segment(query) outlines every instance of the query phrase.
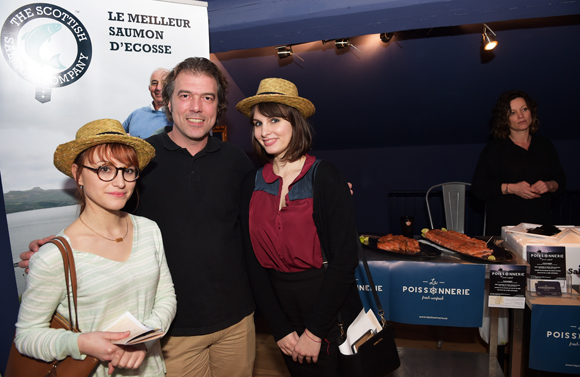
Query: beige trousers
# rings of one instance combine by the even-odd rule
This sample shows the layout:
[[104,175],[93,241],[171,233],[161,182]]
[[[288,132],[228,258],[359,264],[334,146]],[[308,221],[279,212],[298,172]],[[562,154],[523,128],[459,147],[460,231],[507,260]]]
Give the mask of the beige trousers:
[[239,322],[223,330],[209,334],[194,336],[169,336],[162,339],[161,343],[167,371],[166,377],[252,377],[253,366],[255,357],[255,336],[254,317],[252,313]]

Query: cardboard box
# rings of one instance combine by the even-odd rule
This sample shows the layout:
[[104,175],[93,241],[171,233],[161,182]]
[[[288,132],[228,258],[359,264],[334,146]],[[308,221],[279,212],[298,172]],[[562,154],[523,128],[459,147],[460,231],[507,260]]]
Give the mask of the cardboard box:
[[506,226],[502,227],[502,236],[515,251],[520,253],[524,260],[527,260],[527,254],[526,249],[528,245],[539,246],[564,246],[566,250],[566,271],[576,271],[572,275],[572,284],[576,285],[580,284],[580,227],[576,226],[556,226],[564,231],[560,234],[552,237],[537,235],[525,232],[524,228],[527,229],[539,227],[541,225],[535,224],[522,223],[517,226]]

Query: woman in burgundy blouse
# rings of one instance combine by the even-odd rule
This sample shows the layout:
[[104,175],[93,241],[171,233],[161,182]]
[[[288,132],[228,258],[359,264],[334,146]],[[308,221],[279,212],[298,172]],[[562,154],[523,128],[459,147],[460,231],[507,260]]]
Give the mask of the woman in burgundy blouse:
[[[253,128],[253,147],[256,155],[266,162],[264,167],[247,175],[243,188],[242,217],[248,271],[258,309],[268,322],[292,376],[335,376],[340,332],[336,317],[340,311],[345,330],[362,308],[355,282],[355,269],[358,264],[356,228],[351,197],[346,181],[335,167],[308,154],[312,141],[312,130],[306,119],[314,114],[315,108],[310,101],[299,96],[295,85],[283,79],[266,79],[261,81],[257,94],[238,103],[236,108],[251,120]],[[323,268],[324,256],[328,261],[327,269]]]

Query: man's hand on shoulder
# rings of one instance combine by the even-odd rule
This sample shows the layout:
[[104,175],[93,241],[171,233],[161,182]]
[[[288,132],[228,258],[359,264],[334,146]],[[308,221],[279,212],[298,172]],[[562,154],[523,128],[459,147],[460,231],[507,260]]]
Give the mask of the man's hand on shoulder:
[[55,237],[56,236],[52,235],[47,237],[30,242],[29,246],[29,250],[24,252],[20,254],[20,258],[19,267],[25,269],[25,273],[29,273],[29,261],[32,256],[37,252],[40,247]]

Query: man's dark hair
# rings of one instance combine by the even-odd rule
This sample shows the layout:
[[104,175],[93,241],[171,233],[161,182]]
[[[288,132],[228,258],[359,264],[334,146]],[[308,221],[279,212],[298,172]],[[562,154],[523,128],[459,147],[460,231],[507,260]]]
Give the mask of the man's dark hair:
[[217,120],[227,111],[228,102],[227,97],[228,81],[219,68],[212,62],[206,58],[196,57],[192,57],[185,60],[177,65],[174,69],[169,72],[165,78],[165,84],[163,88],[162,93],[164,104],[164,111],[168,120],[173,123],[173,119],[168,105],[175,88],[175,80],[179,73],[186,72],[196,75],[203,75],[214,78],[217,84],[218,105],[217,110]]

